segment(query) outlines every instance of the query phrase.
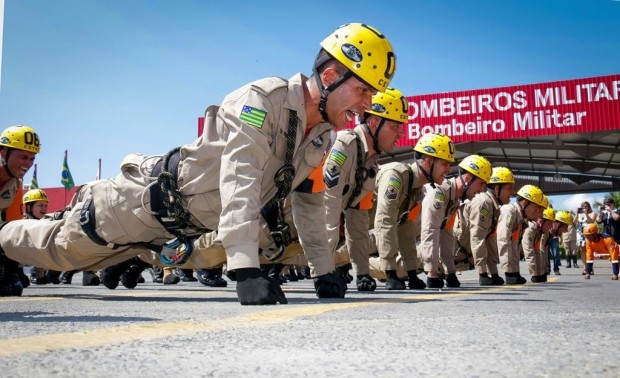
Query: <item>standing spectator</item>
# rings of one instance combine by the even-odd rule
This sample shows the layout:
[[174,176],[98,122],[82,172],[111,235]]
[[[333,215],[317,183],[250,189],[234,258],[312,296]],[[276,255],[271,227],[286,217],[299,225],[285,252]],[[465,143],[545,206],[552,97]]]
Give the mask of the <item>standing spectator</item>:
[[[574,221],[568,226],[567,231],[563,233],[562,237],[562,241],[565,253],[566,260],[567,264],[567,268],[572,268],[570,267],[578,268],[577,259],[578,250],[577,245],[577,229]],[[575,219],[576,215],[574,212],[571,212],[572,219]]]
[[620,214],[612,197],[608,196],[604,200],[603,206],[600,207],[599,212],[596,218],[596,222],[599,224],[603,224],[603,233],[604,233],[612,237],[616,243],[620,243]]
[[585,266],[586,262],[586,248],[585,250],[586,239],[582,233],[587,225],[596,222],[596,214],[587,200],[581,203],[581,207],[577,209],[577,215],[573,221],[576,227],[577,231],[577,246],[579,250],[582,262],[584,269],[582,275],[586,274]]

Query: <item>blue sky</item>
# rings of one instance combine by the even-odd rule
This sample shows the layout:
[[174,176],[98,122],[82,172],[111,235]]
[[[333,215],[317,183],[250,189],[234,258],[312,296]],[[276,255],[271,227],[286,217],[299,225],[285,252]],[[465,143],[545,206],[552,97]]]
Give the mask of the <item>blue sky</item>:
[[[37,157],[39,186],[48,187],[59,186],[64,151],[69,150],[69,165],[76,184],[95,179],[98,159],[102,158],[102,177],[116,176],[121,159],[128,153],[161,154],[174,147],[191,142],[196,138],[197,119],[208,105],[218,103],[229,92],[246,83],[273,74],[287,78],[298,72],[309,74],[321,40],[338,26],[347,22],[363,22],[375,26],[391,40],[397,56],[397,72],[391,85],[410,95],[525,84],[617,73],[620,60],[620,2],[611,0],[482,0],[324,1],[277,1],[129,0],[4,0],[3,54],[0,87],[0,128],[26,123],[36,129],[42,141],[42,151]],[[576,208],[582,198],[557,196],[554,207]],[[603,195],[585,195],[591,201],[602,199]]]

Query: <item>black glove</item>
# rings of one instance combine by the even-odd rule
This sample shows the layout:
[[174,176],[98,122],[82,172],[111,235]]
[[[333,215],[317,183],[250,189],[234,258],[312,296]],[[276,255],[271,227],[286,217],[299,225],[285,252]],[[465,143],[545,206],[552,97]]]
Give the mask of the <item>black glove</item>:
[[344,298],[347,289],[347,285],[344,278],[333,273],[330,273],[314,278],[314,283],[316,294],[318,298]]
[[237,283],[236,288],[238,298],[241,305],[258,305],[277,304],[278,302],[282,304],[287,304],[288,302],[277,280],[264,276],[259,268],[244,268],[236,270]]
[[376,281],[371,276],[366,274],[367,275],[358,275],[357,278],[356,283],[358,291],[375,291],[377,284],[376,286]]

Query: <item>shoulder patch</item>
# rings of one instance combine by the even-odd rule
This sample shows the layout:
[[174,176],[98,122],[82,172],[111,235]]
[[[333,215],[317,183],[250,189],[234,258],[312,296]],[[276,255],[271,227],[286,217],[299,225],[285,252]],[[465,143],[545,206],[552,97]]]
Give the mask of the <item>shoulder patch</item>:
[[402,185],[400,181],[397,177],[391,176],[388,181],[387,187],[385,192],[384,194],[385,198],[389,201],[391,201],[395,200],[398,196],[398,194]]
[[434,209],[437,210],[441,209],[444,205],[445,201],[445,196],[441,190],[436,190],[434,195],[434,199],[435,201],[433,205]]
[[340,166],[343,166],[347,159],[347,156],[342,152],[334,148],[335,149],[332,149],[328,158],[329,162],[330,161],[336,162],[335,163]]
[[325,185],[329,188],[335,187],[338,184],[342,167],[339,165],[331,161],[327,161],[324,171],[323,178]]
[[246,105],[244,105],[239,116],[239,119],[247,124],[258,128],[262,128],[262,126],[266,117],[267,113],[266,111]]

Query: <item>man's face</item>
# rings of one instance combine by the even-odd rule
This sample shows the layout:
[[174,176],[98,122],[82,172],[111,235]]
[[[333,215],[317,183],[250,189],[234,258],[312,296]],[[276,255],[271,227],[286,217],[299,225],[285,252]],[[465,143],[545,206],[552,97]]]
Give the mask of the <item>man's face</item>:
[[426,171],[429,172],[433,180],[436,184],[441,185],[446,177],[451,171],[450,167],[451,163],[449,161],[442,159],[433,157],[425,158],[423,166]]
[[[345,126],[355,119],[355,115],[363,115],[364,111],[370,109],[372,104],[372,96],[378,92],[373,88],[354,77],[351,77],[339,86],[327,96],[327,100],[326,109],[330,123],[335,129],[339,129]],[[328,85],[323,85],[327,86],[337,79],[337,75]],[[333,72],[330,78],[334,77]]]
[[501,188],[499,192],[498,197],[503,204],[508,204],[512,196],[516,195],[516,193],[515,184],[509,183],[505,183],[507,184],[501,184]]
[[538,222],[541,228],[541,232],[543,233],[547,233],[552,228],[553,222],[547,219],[541,218],[539,218]]
[[482,192],[486,190],[486,183],[481,179],[470,174],[468,174],[469,177],[465,179],[470,181],[472,177],[476,177],[475,178],[473,182],[467,189],[466,194],[466,198],[471,200],[475,195]]
[[9,170],[17,179],[22,179],[34,163],[35,158],[36,154],[32,152],[14,149],[9,153],[5,148],[2,152],[2,157],[5,162],[6,166],[5,168]]
[[544,209],[542,206],[537,205],[532,202],[526,201],[527,206],[525,206],[525,215],[528,220],[534,220],[542,217],[542,216]]
[[385,120],[383,126],[379,131],[378,140],[379,147],[381,151],[389,153],[395,151],[397,143],[401,138],[403,134],[403,128],[404,124],[399,122],[389,120]]
[[567,231],[568,226],[564,223],[558,221],[554,221],[553,224],[553,230],[558,236],[563,234],[563,233]]

